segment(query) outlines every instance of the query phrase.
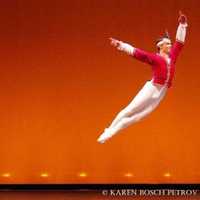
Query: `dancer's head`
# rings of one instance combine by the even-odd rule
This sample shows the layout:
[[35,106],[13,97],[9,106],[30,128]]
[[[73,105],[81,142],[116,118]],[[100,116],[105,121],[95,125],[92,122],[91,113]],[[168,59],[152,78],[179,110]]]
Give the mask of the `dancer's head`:
[[169,35],[167,31],[166,30],[164,36],[160,38],[156,41],[156,45],[158,49],[159,52],[163,52],[164,53],[169,54],[171,47],[172,46],[171,41],[169,37]]

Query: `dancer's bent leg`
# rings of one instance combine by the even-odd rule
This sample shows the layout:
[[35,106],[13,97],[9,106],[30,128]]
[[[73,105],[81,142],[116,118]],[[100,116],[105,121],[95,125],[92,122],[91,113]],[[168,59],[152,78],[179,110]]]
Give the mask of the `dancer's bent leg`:
[[149,105],[149,106],[145,108],[141,111],[137,113],[135,113],[131,116],[122,118],[113,128],[109,128],[99,137],[97,141],[101,143],[103,143],[117,133],[123,129],[134,123],[138,122],[139,121],[153,111],[154,107],[153,105]]
[[[165,88],[161,88],[160,86],[158,87],[154,87],[154,89],[152,93],[144,101],[141,101],[145,99],[139,98],[143,96],[139,94],[143,94],[144,90],[139,92],[139,93],[129,105],[123,110],[123,112],[118,115],[109,128],[106,129],[102,135],[98,138],[98,142],[103,143],[108,139],[114,135],[121,130],[134,123],[139,121],[146,116],[152,112],[157,106],[163,98],[165,96],[167,89]],[[129,112],[133,108],[134,112]],[[141,106],[140,102],[144,102]],[[134,110],[133,107],[134,108],[138,108]],[[147,93],[149,92],[148,90]]]
[[155,102],[151,104],[153,105],[149,105],[141,111],[137,113],[135,113],[131,116],[123,118],[117,125],[110,129],[110,133],[112,137],[114,135],[123,129],[139,121],[148,115],[157,107],[158,103],[157,102],[155,103]]
[[108,129],[112,128],[120,121],[124,118],[131,116],[135,113],[140,111],[150,103],[150,98],[151,98],[154,91],[154,89],[151,84],[149,80],[140,91],[134,98],[126,108],[125,108],[120,112],[118,114],[114,120],[113,120],[111,124],[108,128]]

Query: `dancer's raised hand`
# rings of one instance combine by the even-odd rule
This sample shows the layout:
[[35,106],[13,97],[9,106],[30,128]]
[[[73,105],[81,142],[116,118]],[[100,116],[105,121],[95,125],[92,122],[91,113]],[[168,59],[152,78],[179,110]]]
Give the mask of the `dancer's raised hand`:
[[187,24],[187,18],[185,14],[184,14],[180,11],[179,10],[179,15],[178,22],[182,24]]

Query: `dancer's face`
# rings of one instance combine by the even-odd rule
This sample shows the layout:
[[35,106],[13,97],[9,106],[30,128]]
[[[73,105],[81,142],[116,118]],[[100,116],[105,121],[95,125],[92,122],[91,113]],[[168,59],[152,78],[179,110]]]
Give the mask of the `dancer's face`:
[[161,51],[165,53],[169,54],[170,50],[172,46],[171,42],[169,40],[168,42],[164,42],[160,48]]

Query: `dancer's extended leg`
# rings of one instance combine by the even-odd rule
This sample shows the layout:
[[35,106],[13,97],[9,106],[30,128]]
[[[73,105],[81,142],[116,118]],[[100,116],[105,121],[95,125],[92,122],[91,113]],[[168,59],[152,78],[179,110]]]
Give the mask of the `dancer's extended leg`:
[[[141,120],[143,118],[153,111],[157,106],[164,96],[166,92],[166,88],[156,87],[152,84],[151,86],[142,89],[130,104],[122,111],[121,111],[112,123],[110,127],[105,130],[103,134],[99,137],[98,142],[103,143],[108,139],[114,135],[121,130],[134,123]],[[148,95],[143,96],[144,92],[145,91]]]
[[109,127],[109,128],[113,128],[116,124],[124,118],[131,116],[135,113],[140,111],[145,107],[150,104],[150,100],[155,89],[152,86],[149,80],[144,86],[134,98],[126,108],[125,108],[120,112],[118,114],[115,119],[114,119]]
[[98,142],[103,143],[117,133],[123,129],[134,123],[135,123],[139,121],[146,116],[151,112],[153,111],[153,107],[154,106],[150,105],[149,106],[145,108],[141,111],[137,113],[134,113],[132,116],[124,117],[119,121],[118,122],[114,127],[106,129],[102,135],[98,138]]
[[151,104],[153,105],[149,105],[146,107],[141,111],[137,113],[135,113],[131,116],[127,117],[125,117],[116,124],[113,128],[109,129],[109,130],[111,137],[116,134],[116,133],[129,126],[132,124],[133,124],[139,121],[145,117],[149,114],[157,107],[158,103],[159,102],[153,103]]

